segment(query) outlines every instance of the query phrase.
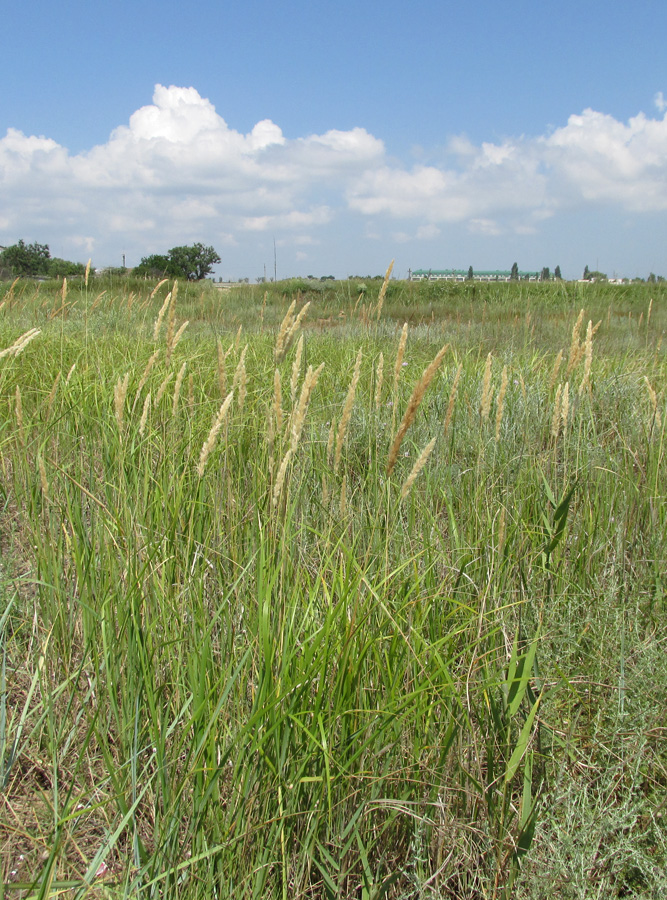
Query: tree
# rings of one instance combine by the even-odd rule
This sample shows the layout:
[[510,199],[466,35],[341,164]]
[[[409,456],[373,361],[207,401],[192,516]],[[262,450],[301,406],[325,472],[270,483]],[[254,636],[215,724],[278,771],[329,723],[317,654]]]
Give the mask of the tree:
[[519,273],[518,266],[517,262],[514,262],[511,267],[510,280],[513,281],[519,281]]
[[548,267],[544,267],[541,271],[540,278],[541,281],[549,281],[550,279],[550,271]]
[[212,246],[207,247],[200,243],[196,243],[191,246],[178,246],[169,250],[167,255],[154,254],[141,259],[140,264],[134,270],[135,274],[141,274],[162,277],[168,276],[195,281],[201,280],[211,273],[214,265],[222,261]]
[[467,276],[467,280],[473,280],[473,269],[472,265],[471,265],[468,270]]
[[590,276],[589,268],[586,264],[583,274],[583,280],[588,280]]
[[562,280],[561,270],[559,265],[558,264],[555,268],[554,273],[554,278],[557,280]]
[[656,275],[652,272],[651,272],[648,277],[647,279],[647,283],[655,284],[657,281]]
[[27,276],[46,275],[48,271],[50,253],[48,245],[42,245],[36,242],[27,246],[21,238],[18,243],[4,249],[0,255],[0,269],[9,270],[13,276]]
[[48,260],[48,277],[53,278],[61,279],[64,277],[81,276],[85,275],[86,265],[55,257]]

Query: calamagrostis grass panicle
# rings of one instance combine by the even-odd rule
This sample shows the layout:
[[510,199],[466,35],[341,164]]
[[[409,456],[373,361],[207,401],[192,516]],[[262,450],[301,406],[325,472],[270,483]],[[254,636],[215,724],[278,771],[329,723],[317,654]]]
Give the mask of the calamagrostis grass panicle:
[[56,394],[61,378],[61,372],[58,372],[55,379],[53,384],[49,395],[47,399],[46,410],[46,418],[49,419],[51,415],[53,404]]
[[189,320],[186,320],[179,328],[176,332],[173,339],[172,346],[172,352],[175,350],[182,337],[182,336],[189,324]]
[[381,400],[383,381],[383,374],[384,362],[383,353],[380,352],[376,369],[375,390],[374,400],[376,409],[379,409]]
[[199,462],[197,468],[197,472],[200,478],[203,476],[207,460],[215,445],[220,430],[224,422],[234,396],[234,391],[230,392],[223,402],[213,423],[208,436],[201,449]]
[[176,306],[178,291],[178,282],[174,281],[172,292],[172,298],[167,313],[166,340],[166,364],[169,365],[174,347],[175,323]]
[[449,344],[445,344],[438,352],[433,360],[425,370],[414,388],[404,415],[390,450],[386,466],[386,475],[390,475],[395,465],[402,441],[408,429],[414,420],[418,408],[447,351]]
[[496,417],[495,440],[496,444],[499,440],[504,409],[505,398],[507,389],[508,381],[507,364],[503,368],[501,375],[501,381],[497,399]]
[[552,369],[548,388],[549,392],[553,389],[557,381],[560,368],[563,358],[564,354],[562,349],[560,349],[554,362],[553,368]]
[[290,393],[292,405],[295,401],[297,388],[303,350],[304,337],[302,333],[298,341],[292,367],[290,386]]
[[272,505],[274,509],[277,505],[278,501],[280,497],[285,479],[287,468],[293,452],[290,446],[287,450],[279,468],[278,471],[272,494]]
[[274,374],[274,393],[273,416],[278,434],[282,431],[283,420],[282,397],[282,389],[280,372],[278,368],[276,368]]
[[462,363],[459,363],[454,378],[450,392],[449,400],[444,423],[443,430],[443,434],[446,434],[450,426],[454,411],[457,392],[462,370]]
[[139,398],[140,394],[148,379],[150,372],[152,369],[160,354],[160,350],[158,348],[151,356],[148,361],[141,378],[136,392],[134,401],[133,402],[132,411],[134,411]]
[[155,401],[155,406],[157,406],[160,402],[165,393],[167,388],[173,377],[173,372],[169,372],[165,377],[158,390],[156,394]]
[[590,390],[590,373],[592,361],[593,349],[593,345],[592,341],[593,331],[592,321],[589,320],[587,328],[586,339],[584,345],[584,371],[578,392],[580,397],[586,388]]
[[578,317],[573,328],[568,360],[568,364],[565,376],[569,376],[579,362],[581,350],[579,340],[579,336],[584,314],[584,309],[582,308],[579,313]]
[[493,392],[491,382],[492,360],[492,354],[490,351],[487,356],[482,386],[482,392],[480,404],[480,414],[482,421],[486,421],[489,417]]
[[426,464],[435,446],[436,438],[433,438],[422,451],[414,465],[410,473],[402,486],[400,496],[401,500],[405,499],[419,474]]
[[274,357],[276,364],[279,364],[282,360],[286,351],[286,339],[294,320],[294,312],[296,305],[296,297],[290,305],[283,319],[278,333],[274,350]]
[[0,359],[6,356],[10,356],[17,357],[27,346],[34,338],[40,334],[40,330],[33,328],[17,338],[11,346],[1,351],[0,352]]
[[172,298],[172,293],[170,290],[167,294],[161,308],[160,309],[154,326],[153,335],[153,341],[158,341],[161,327],[165,315],[170,305]]
[[353,407],[355,394],[360,375],[362,356],[361,347],[358,352],[352,377],[349,387],[339,425],[337,434],[334,464],[334,472],[338,472],[344,442]]
[[393,268],[394,264],[393,258],[386,271],[384,279],[378,297],[376,312],[376,321],[379,321],[382,310],[387,289]]
[[561,417],[563,434],[564,440],[567,436],[568,427],[569,421],[569,382],[566,382],[564,386],[561,398]]
[[408,332],[408,324],[406,321],[403,326],[397,352],[394,368],[393,391],[394,395],[396,394],[406,347]]
[[153,289],[150,295],[149,299],[152,300],[155,296],[161,287],[166,283],[168,279],[164,278],[165,279],[161,279]]
[[235,372],[233,380],[232,391],[237,393],[237,404],[239,411],[242,411],[246,395],[247,378],[245,361],[248,345],[246,344],[240,356]]
[[89,259],[86,266],[84,279],[84,283],[86,288],[88,287],[90,270],[91,268],[92,259],[90,257]]
[[123,425],[125,403],[129,382],[129,371],[121,380],[120,376],[114,388],[114,405],[115,415],[119,431],[122,433]]
[[298,446],[311,396],[325,364],[321,363],[317,369],[313,370],[312,366],[309,366],[302,388],[298,404],[293,414],[291,429],[291,442],[290,446],[292,453],[296,452]]
[[142,438],[144,434],[151,405],[151,394],[149,391],[144,401],[139,427],[139,433]]
[[226,353],[223,351],[221,339],[217,338],[217,368],[219,389],[221,400],[224,400],[227,392],[226,387],[226,370],[225,365],[227,356],[231,351],[231,347]]

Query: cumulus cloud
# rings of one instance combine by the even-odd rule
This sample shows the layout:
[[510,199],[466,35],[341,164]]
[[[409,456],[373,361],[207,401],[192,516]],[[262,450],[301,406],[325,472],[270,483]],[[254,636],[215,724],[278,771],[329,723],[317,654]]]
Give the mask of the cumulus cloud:
[[195,88],[156,85],[152,103],[137,110],[100,145],[75,156],[49,137],[26,135],[11,127],[0,141],[0,189],[3,197],[0,244],[19,238],[59,241],[57,245],[97,253],[130,241],[140,255],[197,239],[234,248],[278,233],[304,245],[326,227],[374,239],[390,218],[395,241],[434,240],[445,225],[461,223],[469,233],[492,237],[503,234],[534,235],[545,220],[567,210],[603,205],[638,214],[667,210],[667,102],[660,91],[653,100],[662,117],[652,118],[640,112],[626,123],[591,108],[570,117],[565,125],[539,137],[509,137],[500,141],[475,144],[464,135],[452,136],[445,147],[445,163],[404,165],[389,158],[383,142],[361,127],[288,139],[277,124],[265,118],[245,134],[235,130]]

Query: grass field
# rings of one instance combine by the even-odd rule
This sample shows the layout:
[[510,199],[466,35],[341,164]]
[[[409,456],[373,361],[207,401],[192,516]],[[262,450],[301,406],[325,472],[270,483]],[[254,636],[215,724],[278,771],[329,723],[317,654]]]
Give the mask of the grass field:
[[667,471],[665,463],[667,290],[661,285],[328,283],[284,283],[219,292],[208,286],[91,280],[90,284],[0,285],[0,897],[339,898],[659,898],[667,896],[667,643]]

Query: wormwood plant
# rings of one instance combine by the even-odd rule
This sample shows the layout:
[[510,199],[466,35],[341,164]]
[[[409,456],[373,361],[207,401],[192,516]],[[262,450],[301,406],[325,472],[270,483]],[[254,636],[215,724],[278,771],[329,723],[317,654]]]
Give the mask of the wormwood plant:
[[[639,324],[645,292],[581,295],[569,287],[481,291],[474,307],[465,288],[442,296],[387,281],[374,298],[339,284],[306,298],[274,287],[223,301],[205,291],[166,283],[117,290],[59,288],[47,296],[13,284],[0,302],[0,454],[2,589],[0,616],[0,883],[5,896],[208,897],[419,897],[658,896],[665,885],[663,692],[665,519],[663,299],[659,294]],[[540,895],[546,871],[555,892]]]

